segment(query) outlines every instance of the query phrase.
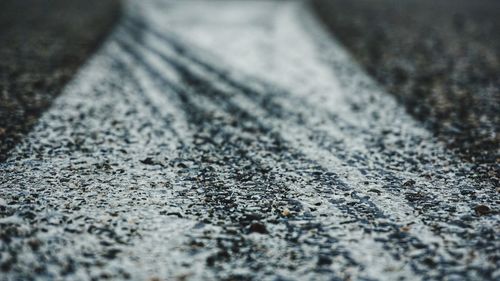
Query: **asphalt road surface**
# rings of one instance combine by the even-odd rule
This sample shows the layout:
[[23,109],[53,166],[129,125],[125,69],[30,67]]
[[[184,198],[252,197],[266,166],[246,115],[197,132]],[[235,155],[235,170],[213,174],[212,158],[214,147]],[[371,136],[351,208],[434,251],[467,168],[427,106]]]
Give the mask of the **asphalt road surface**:
[[154,1],[128,1],[121,21],[99,51],[84,66],[31,131],[0,166],[0,280],[57,279],[80,280],[408,280],[494,280],[499,278],[499,239],[498,187],[475,179],[469,163],[449,153],[444,144],[418,122],[360,68],[338,42],[328,36],[304,2],[232,1]]
[[500,1],[492,0],[477,1],[461,0],[445,1],[423,0],[311,0],[315,11],[335,37],[350,51],[357,62],[405,107],[407,111],[438,137],[454,153],[466,161],[476,164],[473,170],[479,178],[500,185],[500,95],[500,35],[500,18],[498,14],[500,10]]
[[0,6],[0,162],[4,162],[8,151],[14,147],[33,126],[41,115],[50,105],[55,96],[59,94],[64,86],[90,54],[98,47],[119,17],[120,0],[22,0],[2,0]]

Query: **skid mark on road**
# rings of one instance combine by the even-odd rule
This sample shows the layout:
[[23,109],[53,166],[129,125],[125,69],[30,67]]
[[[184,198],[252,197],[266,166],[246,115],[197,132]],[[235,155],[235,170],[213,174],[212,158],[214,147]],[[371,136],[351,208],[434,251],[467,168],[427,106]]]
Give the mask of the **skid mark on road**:
[[129,2],[125,17],[105,46],[86,66],[2,167],[0,212],[2,262],[8,279],[39,277],[49,279],[54,277],[132,279],[273,279],[277,278],[323,280],[335,279],[398,280],[457,278],[491,279],[496,273],[495,251],[498,247],[498,215],[476,216],[473,206],[494,201],[497,196],[493,187],[478,186],[463,176],[468,167],[447,154],[441,145],[362,72],[337,43],[326,37],[301,2],[233,1],[169,1]]

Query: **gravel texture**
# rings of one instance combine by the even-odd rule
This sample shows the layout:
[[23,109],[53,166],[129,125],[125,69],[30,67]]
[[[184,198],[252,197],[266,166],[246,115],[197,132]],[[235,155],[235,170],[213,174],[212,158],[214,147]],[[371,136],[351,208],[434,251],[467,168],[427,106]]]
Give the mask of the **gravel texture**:
[[449,153],[444,144],[405,111],[395,100],[369,78],[338,43],[330,39],[304,3],[295,1],[128,1],[122,21],[100,50],[92,57],[23,141],[11,151],[6,162],[0,164],[0,280],[42,279],[95,280],[490,280],[499,279],[498,188],[475,177],[472,165]]
[[1,0],[0,6],[0,161],[5,161],[6,153],[18,143],[24,134],[28,132],[36,122],[41,113],[48,108],[56,95],[60,93],[63,87],[107,33],[119,15],[119,0],[114,0]]
[[476,164],[474,171],[485,180],[500,186],[500,35],[500,1],[492,0],[479,1],[389,0],[312,0],[315,10],[336,37],[342,42],[365,69],[406,107],[407,111],[438,136],[452,150],[465,160]]

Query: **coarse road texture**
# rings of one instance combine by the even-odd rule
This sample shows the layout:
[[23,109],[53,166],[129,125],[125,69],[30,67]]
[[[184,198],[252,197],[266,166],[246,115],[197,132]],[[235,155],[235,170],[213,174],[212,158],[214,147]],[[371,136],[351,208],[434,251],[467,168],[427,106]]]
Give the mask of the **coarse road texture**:
[[6,0],[1,0],[0,6],[0,162],[4,161],[8,151],[14,147],[33,126],[41,115],[50,105],[55,96],[60,93],[63,87],[90,54],[94,51],[117,20],[119,15],[120,2],[116,0]]
[[29,134],[0,166],[0,280],[46,279],[95,280],[401,280],[492,280],[500,278],[498,188],[476,180],[469,164],[454,156],[361,70],[336,41],[329,39],[303,2],[233,1],[155,1],[128,1],[122,21],[94,57],[90,59]]
[[475,1],[463,0],[444,1],[426,0],[313,0],[312,3],[317,13],[341,43],[345,45],[355,58],[373,77],[402,103],[410,114],[420,121],[461,158],[477,165],[472,169],[483,180],[500,186],[500,35],[500,1],[492,0]]

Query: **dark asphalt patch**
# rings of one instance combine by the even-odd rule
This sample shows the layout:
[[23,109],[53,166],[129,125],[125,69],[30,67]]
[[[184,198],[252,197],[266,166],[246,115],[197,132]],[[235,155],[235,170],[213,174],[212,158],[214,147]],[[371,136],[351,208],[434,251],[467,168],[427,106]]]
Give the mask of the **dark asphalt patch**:
[[104,1],[96,0],[28,0],[24,1],[10,0],[0,1],[0,161],[4,161],[7,153],[36,122],[41,113],[46,109],[85,60],[96,48],[110,30],[120,14],[120,0],[108,0]]

